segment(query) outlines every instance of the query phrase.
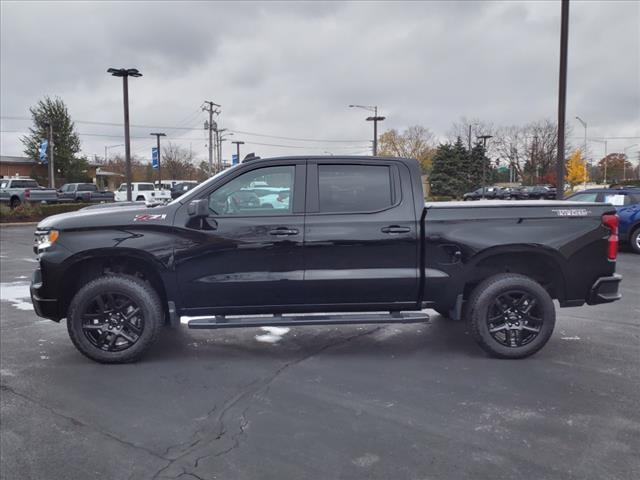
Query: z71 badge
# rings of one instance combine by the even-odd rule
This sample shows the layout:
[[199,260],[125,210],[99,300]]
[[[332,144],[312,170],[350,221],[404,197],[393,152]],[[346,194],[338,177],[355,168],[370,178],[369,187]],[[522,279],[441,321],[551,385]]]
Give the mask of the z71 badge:
[[159,220],[163,220],[166,218],[166,214],[139,214],[134,217],[134,221],[146,221]]
[[558,216],[577,217],[587,216],[591,214],[590,210],[582,208],[572,208],[568,209],[552,209]]

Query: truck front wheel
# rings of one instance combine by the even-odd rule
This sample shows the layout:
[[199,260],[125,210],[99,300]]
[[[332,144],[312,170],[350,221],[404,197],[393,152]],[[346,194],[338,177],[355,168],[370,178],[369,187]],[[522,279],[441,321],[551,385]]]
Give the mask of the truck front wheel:
[[90,282],[78,290],[71,302],[67,318],[67,326],[70,337],[77,349],[90,359],[103,363],[123,363],[137,360],[150,346],[156,338],[163,319],[163,313],[159,296],[149,284],[135,277],[123,275],[106,275]]
[[475,288],[469,299],[467,312],[472,334],[480,346],[493,357],[513,359],[524,358],[535,353],[545,345],[551,336],[555,325],[555,308],[549,293],[538,283],[525,275],[505,273],[490,277]]

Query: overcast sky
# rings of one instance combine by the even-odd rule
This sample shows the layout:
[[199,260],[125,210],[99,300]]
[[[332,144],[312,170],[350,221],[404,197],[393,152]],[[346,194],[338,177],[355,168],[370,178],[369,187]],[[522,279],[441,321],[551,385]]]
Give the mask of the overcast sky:
[[[365,153],[370,148],[371,124],[364,121],[368,112],[347,108],[348,104],[378,105],[386,119],[381,127],[402,129],[413,124],[425,125],[443,140],[452,123],[464,116],[504,125],[557,117],[557,96],[560,14],[560,1],[532,2],[433,2],[279,3],[167,2],[1,2],[1,66],[0,70],[1,154],[21,155],[20,135],[30,122],[6,117],[29,117],[28,108],[46,95],[59,96],[67,103],[86,154],[104,155],[104,146],[122,144],[122,126],[88,124],[83,121],[122,123],[122,81],[106,74],[107,67],[137,67],[145,76],[130,81],[131,124],[153,127],[132,127],[132,152],[148,159],[153,140],[148,134],[159,129],[203,159],[207,156],[202,103],[206,99],[222,104],[221,126],[231,130],[284,137],[335,141],[305,141],[235,133],[234,139],[246,141],[242,154],[253,151],[262,156],[286,154]],[[609,141],[610,152],[640,142],[640,1],[571,1],[567,119],[577,136],[584,132],[574,118],[577,114],[587,121],[590,137],[638,137]],[[603,146],[595,143],[591,147],[596,155]],[[226,144],[225,159],[231,154],[231,146]],[[110,153],[123,152],[123,147],[114,147]]]

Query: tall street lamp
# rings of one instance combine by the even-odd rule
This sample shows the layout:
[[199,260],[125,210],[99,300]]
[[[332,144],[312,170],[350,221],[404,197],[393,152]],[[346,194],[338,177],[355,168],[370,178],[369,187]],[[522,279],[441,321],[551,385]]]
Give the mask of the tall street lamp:
[[160,138],[162,136],[166,136],[166,134],[164,133],[150,133],[151,136],[156,136],[157,142],[157,151],[158,173],[158,183],[159,189],[162,189],[161,180],[162,175],[161,174],[161,159]]
[[132,180],[130,149],[129,116],[128,87],[128,77],[140,77],[143,75],[136,69],[126,69],[122,68],[118,69],[110,68],[106,71],[116,77],[122,77],[123,83],[124,122],[125,148],[126,175],[127,187],[127,202],[132,200],[131,184]]
[[587,168],[587,123],[578,116],[574,117],[581,123],[584,128],[584,153],[585,173],[583,185],[586,190]]
[[242,145],[246,142],[242,141],[231,141],[233,142],[231,143],[236,145],[237,155],[237,162],[240,163],[240,145]]
[[603,182],[606,186],[607,180],[607,162],[608,164],[607,157],[607,140],[593,139],[591,140],[596,142],[603,143],[604,143],[604,159],[603,157],[604,169]]
[[105,164],[108,160],[108,150],[111,150],[109,149],[114,148],[124,146],[124,144],[118,144],[114,145],[105,145],[104,150],[105,148],[105,153],[104,158]]
[[358,108],[373,112],[375,114],[366,118],[366,121],[372,121],[374,126],[373,135],[373,156],[377,156],[377,122],[385,120],[386,117],[382,116],[378,116],[378,106],[372,106],[358,105],[352,104],[348,106],[351,108]]
[[486,140],[494,137],[491,135],[482,135],[477,137],[482,140],[483,144],[483,154],[482,163],[483,167],[482,180],[482,198],[485,199],[486,187],[486,163],[485,159],[486,155]]
[[638,144],[634,144],[624,148],[623,163],[623,180],[626,180],[626,163],[627,153],[626,155],[627,150],[628,150],[634,147],[638,146]]

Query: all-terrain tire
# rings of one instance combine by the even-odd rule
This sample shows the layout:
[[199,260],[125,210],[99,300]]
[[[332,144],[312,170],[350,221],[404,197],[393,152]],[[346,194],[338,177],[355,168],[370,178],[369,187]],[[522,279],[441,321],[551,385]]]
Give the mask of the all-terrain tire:
[[[498,358],[513,359],[525,358],[539,351],[547,342],[552,335],[555,324],[555,307],[549,293],[538,283],[525,275],[509,273],[505,273],[490,277],[478,285],[473,291],[466,305],[466,318],[469,323],[472,335],[481,348],[491,355]],[[535,316],[541,320],[535,323],[535,328],[539,327],[539,331],[535,337],[522,346],[505,345],[506,340],[500,341],[490,331],[489,320],[504,303],[504,298],[512,298],[508,295],[527,297],[534,300]],[[515,335],[510,329],[510,335],[524,337],[528,335],[532,335],[530,331],[519,330]],[[505,313],[505,318],[512,314],[514,324],[519,323],[526,324],[520,320],[517,313]],[[497,325],[503,320],[496,320]],[[504,326],[509,325],[505,319]],[[499,325],[492,330],[500,329]],[[527,328],[530,322],[526,320]]]
[[[124,363],[136,361],[155,341],[163,323],[164,315],[160,298],[158,294],[149,283],[135,277],[126,275],[106,275],[90,282],[78,290],[71,301],[67,317],[67,327],[70,338],[78,350],[90,359],[102,363]],[[95,346],[85,333],[83,326],[83,317],[96,297],[110,294],[114,296],[127,296],[139,310],[143,321],[141,331],[132,345],[123,350],[117,351],[108,351]]]

